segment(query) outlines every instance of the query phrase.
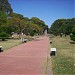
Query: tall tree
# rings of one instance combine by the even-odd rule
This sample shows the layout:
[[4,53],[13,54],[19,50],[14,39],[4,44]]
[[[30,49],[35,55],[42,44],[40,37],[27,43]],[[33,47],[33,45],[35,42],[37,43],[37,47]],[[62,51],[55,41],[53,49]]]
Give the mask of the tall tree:
[[5,13],[8,14],[12,13],[13,11],[13,9],[11,7],[10,2],[9,4],[8,0],[0,0],[0,11]]
[[43,21],[36,17],[33,17],[29,20],[32,22],[35,24],[36,24],[43,27],[44,25],[45,27],[45,25],[44,21]]
[[69,35],[72,31],[72,29],[75,23],[75,18],[71,18],[73,19],[59,19],[55,21],[54,22],[51,26],[50,31],[52,33],[56,35],[59,35],[61,33],[68,34]]
[[72,29],[72,33],[70,35],[71,40],[75,41],[75,23]]

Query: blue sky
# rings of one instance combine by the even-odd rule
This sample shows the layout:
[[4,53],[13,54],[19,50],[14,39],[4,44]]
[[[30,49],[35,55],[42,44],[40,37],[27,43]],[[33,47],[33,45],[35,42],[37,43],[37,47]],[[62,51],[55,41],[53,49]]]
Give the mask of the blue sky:
[[74,10],[75,12],[74,7],[75,7],[74,4],[74,0],[8,0],[11,5],[11,7],[12,7],[14,12],[17,13],[24,15],[24,16],[29,18],[33,17],[37,17],[44,21],[45,23],[46,24],[50,27],[53,22],[58,19],[65,18],[74,18]]

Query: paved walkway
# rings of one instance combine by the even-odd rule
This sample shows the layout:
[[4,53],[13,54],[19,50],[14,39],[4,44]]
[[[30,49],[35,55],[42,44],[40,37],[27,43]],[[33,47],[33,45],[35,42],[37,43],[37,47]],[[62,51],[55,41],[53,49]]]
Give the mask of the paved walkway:
[[0,53],[0,75],[45,75],[46,66],[47,56],[48,49],[49,45],[49,38],[45,36],[41,37],[35,40],[31,41],[27,43],[25,43],[23,44],[10,49],[6,52]]

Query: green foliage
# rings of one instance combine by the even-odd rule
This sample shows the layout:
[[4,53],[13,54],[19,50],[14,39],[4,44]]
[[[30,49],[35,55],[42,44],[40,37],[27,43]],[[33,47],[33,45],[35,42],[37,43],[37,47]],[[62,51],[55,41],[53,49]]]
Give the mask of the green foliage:
[[75,35],[70,35],[71,40],[75,41]]
[[73,19],[59,19],[55,21],[54,22],[51,26],[50,31],[52,33],[55,35],[60,35],[58,34],[63,33],[69,35],[71,32],[72,34],[72,29],[75,23],[75,18],[71,18]]
[[8,37],[8,34],[6,32],[2,32],[1,34],[0,32],[0,37]]
[[33,31],[31,31],[30,34],[30,36],[34,36],[35,32]]
[[75,35],[75,24],[72,30],[72,34]]
[[12,11],[13,11],[9,2],[7,1],[9,0],[0,0],[0,11],[7,14],[12,13]]
[[45,25],[44,21],[43,21],[36,17],[33,17],[29,20],[32,22],[35,24],[36,24],[40,26],[45,26]]
[[71,40],[75,41],[75,24],[72,30],[72,34],[70,36]]
[[2,41],[6,41],[4,40],[6,39],[10,36],[5,32],[1,32],[0,35],[0,39],[2,39]]
[[7,20],[7,15],[4,13],[0,11],[0,25],[5,24]]
[[28,17],[24,17],[23,15],[17,13],[13,13],[12,10],[11,6],[8,1],[9,0],[0,0],[0,7],[1,5],[0,10],[1,10],[0,13],[0,33],[5,32],[9,34],[11,34],[11,32],[15,32],[21,34],[22,32],[26,34],[27,35],[31,35],[32,36],[36,34],[42,34],[42,32],[46,29],[44,28],[48,28],[47,27],[44,22],[45,21],[43,21],[36,17],[32,17],[30,20]]
[[4,19],[7,18],[7,15],[4,13],[0,11],[0,19]]
[[41,31],[41,35],[43,31],[48,27],[45,23],[45,22],[36,17],[32,17],[30,20],[30,23],[31,21],[34,25],[35,24],[39,27],[41,28],[39,29],[43,29]]

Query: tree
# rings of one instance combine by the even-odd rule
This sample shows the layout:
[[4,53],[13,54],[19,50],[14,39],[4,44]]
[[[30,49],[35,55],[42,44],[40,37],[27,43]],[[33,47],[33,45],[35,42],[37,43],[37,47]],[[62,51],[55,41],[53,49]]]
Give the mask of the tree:
[[23,15],[14,13],[11,14],[12,17],[13,25],[17,31],[15,31],[21,34],[23,21]]
[[0,0],[0,33],[3,32],[7,32],[5,33],[11,34],[11,32],[15,32],[21,34],[22,32],[26,34],[27,35],[34,33],[34,35],[37,34],[42,34],[42,33],[44,30],[46,26],[43,20],[38,19],[40,18],[34,17],[33,16],[30,20],[28,17],[24,17],[23,15],[17,13],[13,13],[13,11],[9,2],[7,1],[9,0]]
[[0,25],[1,25],[5,23],[6,23],[7,19],[7,15],[4,13],[0,11]]
[[9,2],[7,1],[9,0],[0,0],[0,11],[4,13],[9,14],[13,12],[13,11]]
[[2,39],[2,41],[6,41],[4,40],[6,39],[10,36],[5,32],[1,32],[0,35],[0,39]]
[[45,29],[46,25],[44,21],[39,19],[40,18],[34,17],[33,17],[29,20],[38,26],[42,29],[41,34]]
[[72,32],[70,36],[71,40],[75,41],[75,23],[73,28],[72,31]]
[[73,19],[59,19],[55,21],[54,22],[51,26],[50,31],[52,33],[55,35],[58,35],[62,33],[65,34],[70,35],[68,34],[72,33],[72,29],[75,23],[75,18],[71,18]]
[[[0,33],[3,32],[4,32],[8,33],[8,29],[9,30],[11,29],[7,23],[8,23],[7,20],[8,22],[9,14],[11,14],[13,11],[9,2],[7,1],[9,0],[0,0]],[[10,32],[11,31],[9,31],[9,32]]]

